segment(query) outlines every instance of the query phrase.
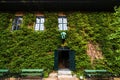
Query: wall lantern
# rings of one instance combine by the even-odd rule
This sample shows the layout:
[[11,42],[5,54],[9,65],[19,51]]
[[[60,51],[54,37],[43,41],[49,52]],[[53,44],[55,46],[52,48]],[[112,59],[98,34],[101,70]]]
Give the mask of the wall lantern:
[[64,39],[66,38],[66,32],[61,32],[61,38]]
[[61,32],[62,44],[64,44],[66,37],[66,32]]

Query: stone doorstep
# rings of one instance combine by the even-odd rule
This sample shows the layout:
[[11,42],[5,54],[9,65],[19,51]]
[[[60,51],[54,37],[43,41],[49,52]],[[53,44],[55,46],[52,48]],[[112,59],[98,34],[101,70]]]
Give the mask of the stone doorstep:
[[58,70],[58,75],[72,75],[72,72],[69,70],[64,70],[66,71],[62,70]]
[[73,75],[70,73],[58,73],[58,75]]
[[58,78],[73,78],[73,76],[71,75],[58,75]]
[[77,78],[58,78],[58,80],[80,80]]
[[77,78],[45,78],[42,80],[80,80]]

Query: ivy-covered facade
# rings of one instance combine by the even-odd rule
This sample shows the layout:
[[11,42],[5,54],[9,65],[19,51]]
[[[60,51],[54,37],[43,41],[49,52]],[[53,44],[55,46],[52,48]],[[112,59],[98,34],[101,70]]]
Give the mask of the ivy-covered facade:
[[[55,52],[62,48],[64,47],[62,46],[67,46],[67,48],[66,49],[71,51],[67,56],[73,51],[75,52],[74,58],[75,62],[74,63],[75,70],[74,72],[78,75],[84,74],[83,73],[84,69],[106,69],[118,76],[119,75],[120,75],[119,69],[120,71],[120,44],[119,46],[120,38],[119,36],[120,32],[120,7],[116,7],[114,12],[103,12],[105,11],[97,12],[98,11],[93,12],[69,11],[68,12],[64,11],[51,12],[45,11],[38,11],[28,12],[24,11],[6,12],[1,11],[0,14],[0,64],[0,68],[6,68],[10,69],[11,72],[19,72],[20,69],[25,68],[40,68],[44,69],[45,73],[45,76],[49,74],[49,72],[53,71],[55,67]],[[93,58],[89,55],[88,46],[89,42],[93,45],[97,45],[99,47],[95,47],[95,51],[101,52],[102,56],[102,58],[93,57]],[[63,45],[60,32],[64,32],[62,31],[66,32],[66,37],[65,42]],[[66,57],[66,54],[62,56]],[[96,52],[94,55],[98,54]],[[56,65],[59,67],[61,66]],[[63,52],[66,53],[68,52]]]

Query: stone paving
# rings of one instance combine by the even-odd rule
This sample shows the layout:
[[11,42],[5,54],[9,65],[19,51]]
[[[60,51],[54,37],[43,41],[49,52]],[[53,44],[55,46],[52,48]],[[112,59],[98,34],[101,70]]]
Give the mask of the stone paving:
[[76,76],[72,76],[72,72],[68,69],[60,69],[62,70],[58,70],[58,72],[56,72],[50,73],[48,78],[44,78],[43,80],[79,80]]
[[42,80],[80,80],[77,78],[65,78],[67,77],[61,78],[52,78],[48,77],[50,78],[45,78]]

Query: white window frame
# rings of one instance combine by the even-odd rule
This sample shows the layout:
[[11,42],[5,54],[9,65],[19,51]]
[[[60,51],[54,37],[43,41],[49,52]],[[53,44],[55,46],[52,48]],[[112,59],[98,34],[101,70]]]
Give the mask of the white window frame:
[[21,25],[23,20],[22,16],[15,16],[15,17],[12,24],[12,30],[19,30],[20,29],[20,25]]
[[36,16],[36,20],[35,27],[34,26],[35,31],[43,31],[45,28],[44,23],[45,21],[45,17],[43,16]]
[[67,17],[65,16],[59,16],[58,19],[58,24],[59,30],[68,30],[67,23]]

